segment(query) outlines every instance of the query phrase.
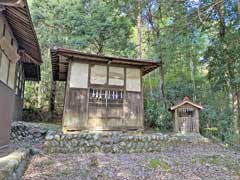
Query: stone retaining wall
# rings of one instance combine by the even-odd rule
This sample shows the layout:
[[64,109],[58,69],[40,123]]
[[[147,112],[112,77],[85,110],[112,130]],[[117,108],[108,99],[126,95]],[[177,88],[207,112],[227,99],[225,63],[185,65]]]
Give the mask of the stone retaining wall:
[[21,179],[22,175],[23,175],[26,168],[28,164],[28,162],[31,156],[30,151],[29,149],[20,149],[16,151],[15,151],[7,156],[0,158],[0,180],[17,180]]
[[17,122],[13,122],[11,128],[11,140],[22,141],[31,140],[29,141],[34,141],[38,142],[44,140],[45,137],[47,133],[47,130],[43,128],[29,123],[19,121]]
[[168,140],[169,136],[159,133],[147,135],[148,134],[140,135],[130,135],[119,133],[112,132],[107,134],[101,133],[91,133],[69,134],[59,134],[49,133],[46,137],[44,145],[44,149],[48,152],[59,152],[63,153],[70,152],[80,152],[84,153],[93,152],[118,153],[144,152],[160,151],[164,143]]
[[114,132],[104,133],[90,133],[68,134],[64,134],[60,133],[49,132],[46,137],[44,145],[44,150],[51,153],[65,153],[72,152],[89,153],[93,152],[116,153],[126,153],[149,152],[157,152],[171,148],[178,143],[205,143],[210,142],[205,138],[198,134],[188,134],[184,135],[172,134],[171,135],[159,133],[149,134],[136,135],[131,135],[123,133]]

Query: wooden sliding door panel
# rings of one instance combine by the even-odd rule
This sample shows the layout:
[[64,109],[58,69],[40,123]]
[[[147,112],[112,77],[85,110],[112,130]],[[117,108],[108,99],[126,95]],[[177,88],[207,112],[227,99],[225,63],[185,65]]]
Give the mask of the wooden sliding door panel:
[[141,93],[131,92],[127,92],[126,95],[126,103],[124,105],[124,115],[127,122],[126,122],[128,126],[143,126],[143,113],[142,104]]

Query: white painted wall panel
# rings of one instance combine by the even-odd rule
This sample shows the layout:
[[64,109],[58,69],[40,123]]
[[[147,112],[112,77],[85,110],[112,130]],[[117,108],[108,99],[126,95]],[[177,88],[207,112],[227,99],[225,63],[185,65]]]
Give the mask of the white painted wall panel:
[[89,65],[87,64],[85,64],[73,62],[71,65],[71,69],[70,82],[70,88],[88,88],[88,73]]
[[0,69],[0,80],[4,82],[6,85],[7,83],[8,70],[9,62],[7,58],[3,52],[2,55]]
[[90,80],[91,84],[106,84],[107,82],[107,66],[97,65],[95,65],[91,67],[91,76]]
[[113,85],[122,86],[124,85],[124,68],[118,67],[109,67],[109,85]]
[[138,69],[126,68],[126,89],[127,91],[131,91],[140,92],[141,90],[141,74],[140,69]]
[[16,69],[16,64],[14,63],[10,63],[9,75],[8,82],[9,87],[13,89],[15,88],[15,83],[16,71],[15,73]]

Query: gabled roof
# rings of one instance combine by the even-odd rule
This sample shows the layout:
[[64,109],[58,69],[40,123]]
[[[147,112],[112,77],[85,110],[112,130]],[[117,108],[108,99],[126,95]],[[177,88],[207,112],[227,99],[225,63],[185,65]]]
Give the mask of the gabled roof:
[[[52,62],[53,79],[56,80],[62,81],[66,81],[67,75],[67,71],[69,62],[68,59],[72,59],[72,58],[77,61],[86,61],[98,63],[112,64],[125,65],[130,65],[142,68],[143,72],[143,76],[144,75],[150,72],[159,67],[159,63],[157,62],[142,60],[127,58],[98,55],[94,54],[84,53],[78,51],[62,48],[52,48],[50,50]],[[62,56],[66,58],[65,60],[60,60],[60,56]]]
[[40,49],[35,31],[32,22],[27,2],[27,0],[0,0],[0,9],[2,9],[4,15],[10,26],[15,37],[18,42],[20,55],[22,56],[21,60],[24,64],[24,67],[28,69],[24,70],[26,71],[25,76],[26,80],[40,80],[40,70],[39,66],[42,62]]
[[200,105],[194,103],[190,101],[189,97],[185,96],[182,102],[179,103],[171,107],[170,110],[174,110],[185,104],[189,104],[199,109],[203,109],[204,108]]

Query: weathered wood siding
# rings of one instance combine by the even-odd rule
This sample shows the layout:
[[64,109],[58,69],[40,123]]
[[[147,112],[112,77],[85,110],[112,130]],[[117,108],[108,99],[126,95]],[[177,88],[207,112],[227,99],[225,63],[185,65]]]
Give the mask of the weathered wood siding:
[[17,51],[18,51],[18,44],[15,38],[9,25],[4,16],[0,13],[0,48],[4,50],[5,54],[8,58],[11,61],[15,63],[19,60],[20,57]]
[[[142,93],[141,70],[136,68],[116,66],[114,66],[103,64],[93,64],[89,63],[89,65],[72,61],[69,66],[65,97],[64,118],[63,126],[68,130],[80,130],[84,129],[101,130],[139,129],[143,127],[143,100]],[[81,84],[85,84],[88,82],[87,88]],[[83,88],[75,88],[80,86]]]
[[130,127],[142,127],[143,129],[143,115],[142,102],[141,93],[131,92],[127,92],[126,97],[126,102],[124,105],[124,117],[126,121],[126,125]]
[[68,91],[68,95],[66,95],[66,98],[64,112],[64,127],[66,127],[70,130],[77,130],[83,128],[81,127],[86,127],[87,119],[87,113],[88,91],[84,89],[69,89]]
[[[189,104],[185,104],[176,109],[174,113],[174,128],[175,132],[179,132],[184,133],[194,132],[198,133],[199,131],[199,112],[198,108],[195,107]],[[191,113],[184,112],[180,112],[180,109],[189,109],[187,108],[191,109],[189,108],[193,109],[193,112]]]

